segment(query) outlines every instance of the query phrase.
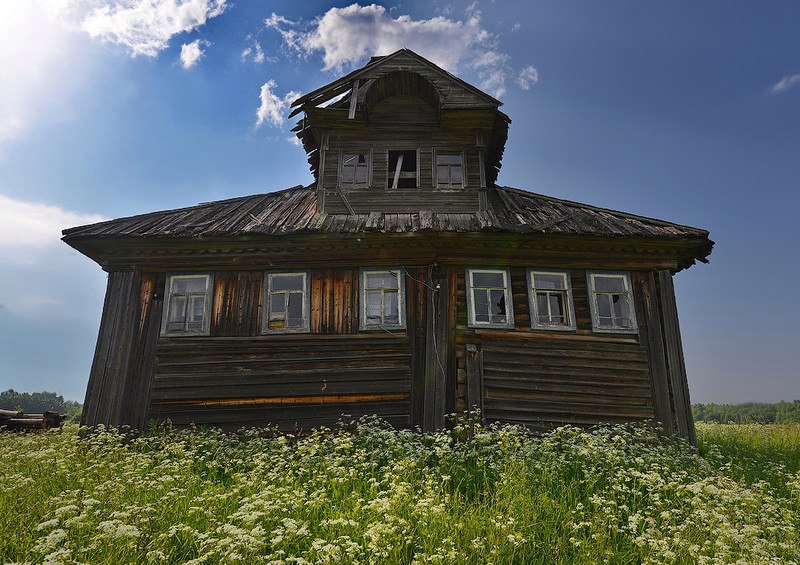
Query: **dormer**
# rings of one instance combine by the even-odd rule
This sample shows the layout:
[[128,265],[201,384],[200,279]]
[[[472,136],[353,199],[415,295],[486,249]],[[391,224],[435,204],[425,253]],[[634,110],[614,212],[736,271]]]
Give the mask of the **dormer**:
[[295,100],[291,116],[303,114],[294,130],[305,148],[317,188],[320,211],[325,213],[418,212],[422,210],[434,212],[474,213],[485,207],[487,187],[492,186],[497,178],[510,119],[498,109],[501,102],[409,50],[403,49],[390,55],[372,58],[366,66]]

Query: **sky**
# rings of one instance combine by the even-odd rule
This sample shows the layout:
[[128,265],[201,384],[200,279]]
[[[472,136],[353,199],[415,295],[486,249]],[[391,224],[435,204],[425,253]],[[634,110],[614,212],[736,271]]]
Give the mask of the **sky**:
[[800,240],[796,226],[800,203],[800,3],[786,0],[767,4],[724,0],[656,2],[528,0],[429,1],[376,4],[243,0],[0,0],[0,390],[55,391],[70,399],[83,400],[99,325],[106,278],[99,266],[59,241],[61,229],[91,222],[305,184],[312,181],[303,151],[293,141],[287,107],[293,98],[364,64],[369,58],[407,46],[502,100],[512,123],[498,183],[708,229],[716,245],[709,265],[699,264],[678,274],[675,281],[692,402],[780,401],[800,398]]

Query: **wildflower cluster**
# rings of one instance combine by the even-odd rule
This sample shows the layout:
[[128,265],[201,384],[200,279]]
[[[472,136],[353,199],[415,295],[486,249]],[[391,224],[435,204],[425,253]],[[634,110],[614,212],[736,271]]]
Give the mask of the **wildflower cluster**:
[[0,433],[0,563],[171,563],[353,564],[613,563],[800,563],[800,474],[793,468],[770,469],[769,480],[759,480],[742,472],[744,463],[705,443],[699,452],[683,442],[661,439],[647,427],[625,426],[583,430],[566,426],[539,438],[520,428],[458,425],[452,430],[431,434],[395,430],[377,419],[365,419],[332,432],[323,430],[294,439],[266,429],[227,434],[213,430],[154,433],[134,438],[111,429],[80,437],[75,426],[36,435]]

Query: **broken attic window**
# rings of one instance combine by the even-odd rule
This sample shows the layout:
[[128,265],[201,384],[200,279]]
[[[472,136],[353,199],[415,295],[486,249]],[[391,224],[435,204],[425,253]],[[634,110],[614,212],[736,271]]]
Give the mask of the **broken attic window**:
[[417,150],[403,150],[401,151],[388,151],[389,165],[389,184],[390,188],[415,188],[418,186],[417,163]]
[[342,158],[340,183],[341,187],[358,188],[368,187],[369,182],[369,153],[365,152],[357,153],[343,153]]
[[437,187],[452,188],[459,188],[463,187],[463,158],[461,153],[441,153],[437,152],[436,157],[436,183]]

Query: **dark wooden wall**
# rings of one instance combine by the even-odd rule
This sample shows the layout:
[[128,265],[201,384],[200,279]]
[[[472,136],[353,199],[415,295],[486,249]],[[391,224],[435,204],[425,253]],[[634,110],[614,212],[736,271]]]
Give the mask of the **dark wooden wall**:
[[486,420],[521,423],[540,430],[558,425],[659,420],[667,431],[693,440],[694,432],[670,271],[632,271],[639,330],[636,334],[601,334],[592,331],[584,269],[571,269],[577,331],[531,330],[525,268],[511,267],[515,328],[508,330],[468,328],[464,266],[407,268],[406,330],[359,332],[358,268],[320,269],[310,271],[310,334],[261,335],[263,271],[215,271],[210,336],[159,338],[165,276],[161,273],[118,272],[110,274],[106,302],[82,422],[143,427],[149,418],[182,426],[193,422],[233,428],[271,423],[285,430],[306,429],[314,425],[332,425],[342,415],[378,414],[399,427],[420,426],[430,430],[445,426],[445,414],[479,406]]
[[[418,212],[422,210],[458,213],[473,213],[478,211],[478,190],[482,183],[481,166],[474,128],[448,129],[442,128],[433,109],[420,99],[406,96],[393,96],[382,101],[373,109],[368,118],[361,113],[352,121],[344,119],[328,132],[328,144],[324,151],[322,178],[326,213],[348,213],[348,209],[341,196],[343,192],[355,213],[384,212]],[[371,150],[372,172],[370,188],[338,189],[340,156],[342,152]],[[388,150],[419,149],[419,187],[390,189],[392,178],[388,166]],[[434,150],[464,152],[464,165],[465,185],[462,189],[437,189],[434,180]]]

